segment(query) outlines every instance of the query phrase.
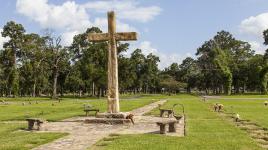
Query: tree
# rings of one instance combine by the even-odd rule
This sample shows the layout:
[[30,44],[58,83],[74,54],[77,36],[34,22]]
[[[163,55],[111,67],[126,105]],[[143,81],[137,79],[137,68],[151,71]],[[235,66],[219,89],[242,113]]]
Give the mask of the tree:
[[[268,74],[267,76],[268,70],[268,48],[265,52],[263,59],[264,59],[264,65],[260,72],[261,86],[262,88],[261,89],[263,94],[267,94],[267,86],[268,76],[267,78]],[[263,32],[264,41],[264,45],[268,45],[268,29]]]
[[147,54],[144,64],[143,79],[143,84],[144,84],[143,88],[145,93],[148,93],[150,91],[152,93],[151,89],[152,90],[155,92],[157,87],[156,86],[158,82],[158,71],[159,73],[158,66],[158,62],[160,62],[160,61],[159,57],[156,56],[151,53],[148,56]]
[[197,87],[200,83],[201,78],[200,77],[200,73],[201,73],[199,68],[197,64],[197,61],[190,57],[186,57],[182,62],[179,67],[179,71],[178,75],[179,77],[179,81],[186,83],[187,83],[187,92],[190,93],[191,93],[191,88]]
[[231,94],[232,78],[232,74],[228,66],[227,57],[223,51],[219,48],[217,48],[213,49],[213,50],[216,55],[215,59],[213,60],[215,65],[216,65],[216,68],[219,68],[219,72],[221,75],[224,82],[223,84],[224,86],[224,90],[225,94],[229,95]]
[[91,88],[91,93],[94,97],[96,92],[99,97],[104,96],[105,90],[107,86],[106,82],[107,80],[107,71],[108,47],[106,42],[89,42],[87,39],[87,35],[91,33],[103,33],[100,29],[96,27],[88,28],[86,32],[76,36],[70,50],[74,51],[77,60],[75,61],[79,62],[80,66],[81,75],[83,80],[85,84],[85,88],[84,91],[86,91]]
[[135,79],[133,87],[134,87],[134,93],[139,92],[141,92],[143,85],[142,77],[144,77],[144,73],[145,57],[143,53],[142,55],[142,51],[141,49],[138,49],[134,50],[131,54],[130,59],[131,63],[135,66],[133,66],[135,70],[135,77],[134,77]]
[[248,60],[247,65],[248,63],[248,75],[247,88],[251,91],[260,92],[261,90],[261,78],[260,71],[262,70],[263,62],[263,55],[257,54],[253,56]]
[[66,78],[65,83],[65,90],[69,91],[67,92],[72,92],[75,97],[75,93],[78,93],[79,91],[79,97],[83,96],[82,95],[82,93],[81,88],[82,90],[85,86],[85,82],[82,80],[82,76],[81,74],[82,72],[80,70],[80,62],[79,62],[75,63],[75,64],[71,66],[70,71]]
[[125,93],[127,91],[131,91],[133,87],[136,77],[136,71],[134,65],[130,59],[131,58],[127,58],[122,55],[120,55],[118,59],[118,68],[119,70],[118,74],[119,78],[119,85],[120,91],[121,93]]
[[179,73],[180,69],[178,63],[172,63],[169,67],[165,68],[164,71],[167,75],[168,74],[174,78],[174,79],[179,80]]
[[177,81],[172,77],[168,75],[164,74],[161,77],[160,88],[161,86],[162,91],[167,92],[170,94],[173,93],[175,94],[182,89],[186,88],[187,84],[185,83],[179,82]]
[[7,52],[6,54],[10,55],[9,60],[10,58],[8,65],[9,69],[8,78],[8,84],[12,86],[10,87],[9,88],[9,94],[10,96],[13,92],[13,96],[17,96],[18,95],[19,87],[18,78],[19,80],[19,75],[17,69],[17,60],[20,56],[21,52],[21,48],[23,40],[23,36],[25,32],[25,31],[24,27],[20,24],[15,23],[14,21],[10,21],[4,26],[2,34],[3,37],[9,38],[9,41],[4,43],[3,47]]
[[234,47],[235,40],[232,35],[228,32],[224,31],[220,31],[222,32],[218,32],[216,36],[214,36],[212,40],[207,41],[199,48],[198,49],[196,55],[199,56],[198,59],[198,63],[200,67],[201,71],[204,75],[204,79],[206,90],[207,92],[209,88],[213,89],[213,93],[215,94],[220,93],[223,89],[226,95],[227,94],[231,94],[232,78],[232,74],[228,65],[230,61],[231,57],[228,56],[230,56],[230,52]]
[[52,99],[56,99],[57,97],[57,86],[58,78],[60,71],[62,71],[66,70],[65,68],[66,64],[69,64],[69,58],[70,54],[69,49],[61,46],[61,37],[51,37],[51,35],[47,35],[49,36],[46,36],[46,44],[47,54],[46,54],[48,62],[51,67],[52,73]]
[[[31,89],[31,94],[34,98],[36,96],[37,92],[37,86],[40,86],[41,83],[38,81],[42,81],[42,78],[44,78],[44,73],[43,69],[48,69],[47,65],[45,63],[46,57],[45,46],[45,39],[37,34],[26,34],[24,37],[22,48],[22,57],[21,61],[23,65],[22,66],[20,70],[21,75],[20,76],[24,77],[25,81],[27,81],[27,83],[21,83],[24,85],[28,85],[33,86],[29,89]],[[39,87],[38,87],[39,90],[41,88]]]
[[[4,37],[9,38],[8,42],[4,43],[4,49],[0,51],[0,96],[7,96],[36,96],[52,94],[52,98],[55,98],[59,92],[62,96],[67,93],[72,93],[81,96],[86,94],[92,96],[105,96],[107,88],[107,61],[108,49],[107,42],[91,42],[87,40],[88,34],[102,32],[99,28],[95,27],[89,28],[83,33],[76,35],[71,46],[65,48],[61,44],[61,38],[53,36],[49,33],[44,37],[34,33],[26,33],[22,25],[11,21],[4,26],[2,34]],[[129,49],[129,44],[117,42],[118,51],[119,77],[120,92],[124,93],[128,92],[141,93],[154,93],[159,92],[163,89],[170,93],[175,93],[185,89],[190,93],[193,89],[197,89],[202,92],[217,94],[229,94],[232,92],[237,93],[250,91],[267,93],[268,69],[268,48],[264,55],[256,54],[249,43],[234,38],[232,34],[226,31],[220,31],[213,37],[201,45],[197,50],[197,59],[189,57],[185,58],[181,64],[173,63],[162,71],[157,67],[160,60],[158,56],[152,54],[144,55],[141,49],[135,49],[128,58],[124,53]],[[268,45],[268,29],[263,32],[264,41],[264,45]]]

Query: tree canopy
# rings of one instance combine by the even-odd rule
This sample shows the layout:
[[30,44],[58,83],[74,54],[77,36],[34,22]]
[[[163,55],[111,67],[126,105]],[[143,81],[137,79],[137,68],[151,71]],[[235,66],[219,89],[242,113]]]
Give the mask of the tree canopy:
[[[88,42],[87,35],[93,33],[101,33],[102,31],[97,27],[88,28],[85,32],[74,36],[73,43],[69,46],[62,46],[61,40],[60,36],[55,36],[51,34],[40,35],[35,33],[27,33],[23,26],[10,20],[3,28],[2,36],[8,38],[0,52],[0,96],[41,96],[45,95],[54,98],[60,95],[71,94],[75,96],[105,96],[107,88],[107,57],[108,47],[107,42]],[[265,54],[256,54],[249,43],[237,39],[230,33],[226,31],[220,31],[213,37],[204,43],[197,49],[196,58],[187,57],[179,64],[175,62],[161,71],[158,66],[160,62],[159,57],[153,54],[144,55],[142,49],[134,49],[130,55],[126,56],[124,52],[129,51],[129,44],[118,42],[119,80],[119,89],[121,93],[158,93],[163,92],[168,93],[187,92],[191,92],[195,91],[208,94],[225,94],[251,92],[258,92],[267,93],[268,69],[268,49]],[[268,29],[263,32],[264,44],[268,46]]]

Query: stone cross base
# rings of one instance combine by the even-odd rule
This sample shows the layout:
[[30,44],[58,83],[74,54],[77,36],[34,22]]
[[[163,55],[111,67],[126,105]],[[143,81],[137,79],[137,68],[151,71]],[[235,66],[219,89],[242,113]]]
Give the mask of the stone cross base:
[[85,119],[84,123],[88,123],[101,124],[109,124],[113,125],[120,124],[132,124],[131,119],[115,118],[92,118],[90,119]]
[[95,123],[112,124],[130,124],[132,123],[130,118],[127,119],[127,117],[130,113],[121,112],[119,113],[98,113],[96,116],[96,118],[93,118],[87,119],[83,122],[85,123]]
[[119,113],[98,113],[96,116],[96,118],[119,118],[124,119],[131,113],[123,112],[125,113],[121,112]]

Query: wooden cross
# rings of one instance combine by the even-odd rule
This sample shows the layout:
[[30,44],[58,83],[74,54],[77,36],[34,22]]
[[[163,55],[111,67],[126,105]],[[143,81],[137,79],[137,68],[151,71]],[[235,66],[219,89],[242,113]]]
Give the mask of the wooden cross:
[[108,113],[119,113],[120,111],[119,99],[118,80],[118,69],[117,52],[116,41],[118,41],[137,40],[137,33],[135,32],[126,32],[116,33],[116,23],[115,14],[112,10],[110,13],[109,11],[107,15],[108,17],[108,33],[90,33],[88,36],[88,40],[94,42],[99,42],[108,41],[108,48],[109,46],[108,54],[108,94],[107,92],[108,100],[108,107],[107,109]]

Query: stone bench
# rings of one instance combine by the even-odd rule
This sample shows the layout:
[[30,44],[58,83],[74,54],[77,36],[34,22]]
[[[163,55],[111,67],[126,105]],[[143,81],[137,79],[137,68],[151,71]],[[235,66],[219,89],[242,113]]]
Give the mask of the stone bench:
[[205,103],[207,100],[208,99],[204,96],[202,96],[202,99]]
[[94,108],[90,105],[86,105],[85,107],[84,105],[84,112],[86,112],[86,116],[88,116],[88,113],[92,111],[95,112],[95,117],[99,111],[99,109]]
[[32,130],[37,129],[35,130],[40,130],[41,124],[43,124],[45,121],[41,119],[37,118],[29,118],[25,120],[28,121],[28,130]]
[[163,116],[166,111],[168,113],[168,117],[171,117],[173,113],[173,110],[171,109],[161,109],[160,107],[159,111],[160,109],[160,117],[164,117]]
[[176,132],[176,124],[179,122],[175,120],[170,120],[168,121],[160,121],[155,123],[159,126],[160,126],[160,134],[165,134],[166,132],[166,125],[169,125],[169,132]]

